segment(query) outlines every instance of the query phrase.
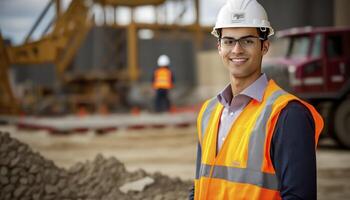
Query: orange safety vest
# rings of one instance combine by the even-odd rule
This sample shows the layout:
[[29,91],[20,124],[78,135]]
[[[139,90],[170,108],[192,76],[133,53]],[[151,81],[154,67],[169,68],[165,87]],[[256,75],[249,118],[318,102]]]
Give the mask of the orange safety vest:
[[172,78],[172,74],[171,70],[166,67],[160,67],[154,72],[154,76],[153,87],[155,89],[169,89],[173,88]]
[[323,127],[323,120],[313,106],[282,90],[274,81],[270,80],[264,94],[262,102],[251,100],[241,113],[232,126],[228,135],[220,151],[216,155],[217,136],[221,113],[223,109],[223,105],[218,102],[216,98],[206,101],[202,107],[197,120],[198,134],[202,154],[200,170],[196,173],[195,186],[195,200],[222,200],[226,199],[245,200],[270,200],[281,199],[278,180],[270,157],[270,147],[276,123],[281,110],[292,100],[298,100],[309,109],[313,117],[315,124],[315,144],[317,145],[319,136]]

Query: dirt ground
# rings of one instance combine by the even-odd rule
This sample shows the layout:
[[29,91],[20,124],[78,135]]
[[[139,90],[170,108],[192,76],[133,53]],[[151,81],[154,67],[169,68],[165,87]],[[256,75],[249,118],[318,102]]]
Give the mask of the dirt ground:
[[[129,130],[119,130],[103,135],[98,135],[93,132],[78,133],[67,135],[52,135],[45,131],[39,131],[19,130],[15,127],[11,126],[1,126],[0,130],[10,132],[12,137],[16,138],[23,142],[28,144],[34,151],[37,151],[45,157],[54,161],[57,166],[63,167],[67,168],[80,161],[91,160],[99,153],[107,157],[113,156],[124,162],[128,170],[131,171],[141,168],[149,172],[154,172],[158,171],[172,177],[179,177],[184,180],[192,179],[194,174],[195,150],[196,139],[195,134],[195,127],[179,128],[174,128],[170,127],[155,129]],[[318,199],[322,200],[337,199],[350,199],[350,151],[340,149],[330,140],[322,141],[318,152]]]

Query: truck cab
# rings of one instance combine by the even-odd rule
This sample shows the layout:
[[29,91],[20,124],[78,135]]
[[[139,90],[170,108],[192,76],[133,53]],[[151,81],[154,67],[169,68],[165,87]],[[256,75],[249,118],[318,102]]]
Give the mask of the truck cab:
[[350,27],[345,28],[325,27],[315,28],[307,27],[301,28],[294,28],[277,32],[277,42],[283,43],[278,51],[283,53],[275,58],[265,60],[263,63],[263,70],[272,78],[288,91],[308,101],[316,107],[323,116],[325,121],[325,131],[334,137],[339,143],[345,147],[350,148],[350,100],[349,96],[350,92]]

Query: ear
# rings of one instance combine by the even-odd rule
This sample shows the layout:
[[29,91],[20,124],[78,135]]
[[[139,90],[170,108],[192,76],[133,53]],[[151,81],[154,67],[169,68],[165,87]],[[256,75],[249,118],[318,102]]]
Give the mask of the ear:
[[268,52],[270,44],[270,41],[269,40],[265,40],[264,42],[263,40],[262,46],[263,44],[262,49],[262,54],[265,55],[266,55],[267,51]]
[[221,46],[219,40],[217,43],[217,48],[219,53],[221,53]]

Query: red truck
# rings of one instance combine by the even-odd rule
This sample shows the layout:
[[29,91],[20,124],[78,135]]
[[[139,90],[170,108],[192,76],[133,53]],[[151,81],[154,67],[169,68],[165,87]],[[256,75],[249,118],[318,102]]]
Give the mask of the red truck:
[[276,46],[280,46],[279,52],[284,52],[278,58],[268,59],[263,63],[263,70],[272,78],[287,90],[306,100],[315,106],[324,118],[325,122],[324,132],[328,134],[338,141],[343,147],[350,148],[350,27],[344,27],[340,28],[332,27],[319,27],[317,28],[307,27],[296,28],[280,31],[277,34]]

